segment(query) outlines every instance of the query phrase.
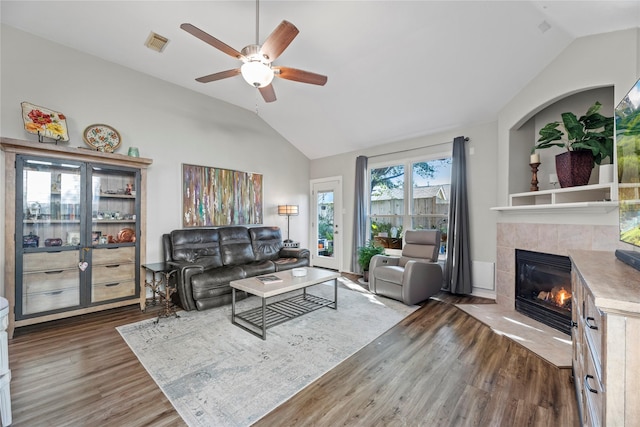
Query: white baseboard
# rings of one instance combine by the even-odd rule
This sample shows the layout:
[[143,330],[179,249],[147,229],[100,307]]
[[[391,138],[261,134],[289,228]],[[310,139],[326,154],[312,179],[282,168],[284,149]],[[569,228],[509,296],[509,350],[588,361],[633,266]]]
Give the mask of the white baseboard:
[[473,296],[490,299],[495,300],[496,300],[496,295],[495,291],[490,291],[482,289],[478,289],[474,288],[473,287],[471,295]]

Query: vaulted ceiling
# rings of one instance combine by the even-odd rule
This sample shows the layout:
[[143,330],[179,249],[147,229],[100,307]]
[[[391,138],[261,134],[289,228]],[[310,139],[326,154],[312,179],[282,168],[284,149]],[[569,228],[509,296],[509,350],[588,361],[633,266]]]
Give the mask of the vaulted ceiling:
[[[256,41],[256,1],[1,1],[0,22],[254,112],[310,159],[314,159],[413,137],[494,121],[499,110],[575,38],[640,26],[640,0],[628,1],[295,1],[262,0],[259,4],[259,40],[260,44],[283,19],[294,23],[300,32],[274,65],[283,65],[328,75],[326,86],[310,85],[276,78],[273,83],[278,101],[266,104],[258,92],[239,76],[205,84],[194,81],[197,77],[238,67],[238,61],[180,29],[181,23],[191,23],[237,50]],[[170,39],[162,54],[148,49],[144,44],[151,31]]]

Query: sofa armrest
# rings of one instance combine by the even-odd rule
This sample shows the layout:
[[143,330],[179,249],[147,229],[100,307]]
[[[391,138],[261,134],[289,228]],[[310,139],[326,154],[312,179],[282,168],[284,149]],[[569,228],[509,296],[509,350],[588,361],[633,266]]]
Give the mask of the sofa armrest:
[[297,259],[306,258],[310,258],[310,250],[303,248],[289,248],[283,247],[279,253],[279,258],[299,258]]
[[382,266],[395,266],[399,265],[399,257],[383,255],[374,255],[371,259],[369,267],[370,272],[377,267]]
[[369,270],[369,291],[376,293],[376,285],[377,285],[374,272],[375,268],[382,266],[395,266],[399,265],[400,258],[398,257],[383,255],[375,255],[370,259]]
[[402,291],[404,303],[410,305],[416,304],[425,300],[439,292],[443,284],[443,274],[441,266],[437,263],[425,262],[410,260],[405,266],[403,277]]
[[204,272],[204,267],[201,265],[192,263],[171,261],[167,263],[176,268],[176,288],[180,303],[183,309],[187,311],[197,309],[196,304],[193,298],[191,283],[191,277]]

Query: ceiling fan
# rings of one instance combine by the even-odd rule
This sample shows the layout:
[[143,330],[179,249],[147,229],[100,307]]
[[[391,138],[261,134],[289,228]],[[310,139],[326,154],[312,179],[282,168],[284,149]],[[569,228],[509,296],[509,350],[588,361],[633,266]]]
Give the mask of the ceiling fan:
[[276,66],[272,64],[283,52],[298,34],[299,30],[290,22],[283,20],[267,38],[263,44],[259,45],[259,8],[257,0],[256,5],[256,43],[244,47],[240,52],[191,24],[183,23],[180,28],[221,51],[243,62],[242,67],[211,74],[197,78],[197,82],[206,83],[232,77],[241,74],[248,83],[257,88],[266,102],[272,102],[276,100],[275,92],[271,83],[274,77],[305,83],[323,86],[328,81],[326,76],[290,67]]

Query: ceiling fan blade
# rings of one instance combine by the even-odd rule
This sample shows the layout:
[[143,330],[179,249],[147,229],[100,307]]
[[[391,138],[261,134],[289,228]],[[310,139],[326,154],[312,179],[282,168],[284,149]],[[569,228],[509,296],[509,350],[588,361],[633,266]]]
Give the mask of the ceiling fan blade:
[[237,69],[233,69],[220,72],[212,74],[197,78],[196,81],[203,83],[206,83],[219,80],[226,78],[233,77],[241,73],[241,71],[238,67]]
[[302,70],[286,67],[275,66],[271,68],[275,69],[275,76],[285,79],[299,82],[324,86],[327,81],[327,76],[322,75]]
[[267,38],[261,48],[261,53],[266,56],[267,60],[271,62],[275,61],[289,45],[297,35],[299,31],[293,24],[285,20],[284,19]]
[[180,25],[181,30],[182,29],[203,41],[208,44],[233,57],[237,59],[243,58],[243,55],[238,51],[219,40],[189,23],[184,23]]
[[259,90],[262,96],[267,103],[276,101],[276,97],[274,89],[272,83],[267,86],[259,88]]

